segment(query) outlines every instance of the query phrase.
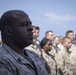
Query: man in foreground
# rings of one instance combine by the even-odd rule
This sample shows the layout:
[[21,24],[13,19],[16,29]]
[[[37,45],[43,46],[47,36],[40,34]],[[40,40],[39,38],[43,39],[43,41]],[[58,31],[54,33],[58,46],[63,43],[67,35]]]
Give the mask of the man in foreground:
[[0,48],[0,75],[43,75],[41,74],[45,75],[49,75],[48,74],[46,70],[45,66],[43,62],[34,52],[29,52],[31,51],[24,50],[25,47],[31,44],[32,44],[33,35],[32,30],[33,30],[31,21],[30,21],[29,17],[24,11],[18,10],[12,10],[5,12],[2,16],[0,22],[0,27],[2,39],[2,46]]

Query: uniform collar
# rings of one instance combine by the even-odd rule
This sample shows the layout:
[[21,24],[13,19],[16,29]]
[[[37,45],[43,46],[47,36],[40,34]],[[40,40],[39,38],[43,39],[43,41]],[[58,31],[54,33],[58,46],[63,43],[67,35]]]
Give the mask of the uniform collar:
[[34,68],[32,64],[28,61],[28,58],[26,59],[22,56],[16,52],[11,48],[4,43],[3,42],[2,46],[6,52],[10,54],[18,63],[23,64],[28,64],[32,66]]

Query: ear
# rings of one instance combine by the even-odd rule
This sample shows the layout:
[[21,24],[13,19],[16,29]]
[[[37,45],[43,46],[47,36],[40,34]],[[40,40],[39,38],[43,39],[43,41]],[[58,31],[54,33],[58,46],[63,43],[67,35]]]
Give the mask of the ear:
[[45,46],[43,46],[43,48],[44,50]]
[[11,27],[6,26],[4,29],[5,33],[10,36],[12,36],[12,31]]

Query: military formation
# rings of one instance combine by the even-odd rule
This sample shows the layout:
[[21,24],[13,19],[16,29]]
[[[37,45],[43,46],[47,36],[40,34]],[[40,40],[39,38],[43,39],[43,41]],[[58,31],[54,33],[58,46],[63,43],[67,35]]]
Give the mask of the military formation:
[[46,31],[45,35],[41,41],[38,40],[39,35],[40,31],[40,28],[37,26],[32,25],[32,23],[27,13],[21,10],[10,10],[6,12],[1,16],[0,23],[1,38],[0,43],[0,75],[76,75],[76,47],[75,43],[74,32],[71,30],[67,30],[64,37],[62,36],[54,36],[54,34],[52,30],[50,30]]

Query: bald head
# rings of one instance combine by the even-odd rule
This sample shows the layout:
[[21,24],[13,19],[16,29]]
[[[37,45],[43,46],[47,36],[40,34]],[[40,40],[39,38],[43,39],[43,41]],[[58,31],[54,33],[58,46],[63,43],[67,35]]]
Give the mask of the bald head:
[[[20,10],[11,10],[6,12],[2,15],[0,23],[1,34],[2,36],[2,40],[5,44],[6,43],[10,45],[10,43],[15,44],[20,47],[21,46],[22,48],[32,43],[33,35],[32,37],[32,33],[33,27],[32,29],[32,24],[29,17],[24,11]],[[22,44],[22,46],[20,45]]]
[[66,37],[63,38],[63,43],[62,41],[63,46],[67,48],[68,49],[71,47],[72,43],[70,38]]
[[4,31],[4,27],[6,26],[10,26],[11,28],[12,25],[16,25],[14,24],[16,23],[20,20],[25,16],[28,17],[28,16],[24,11],[20,10],[11,10],[6,12],[2,15],[0,23],[0,27],[1,31]]

